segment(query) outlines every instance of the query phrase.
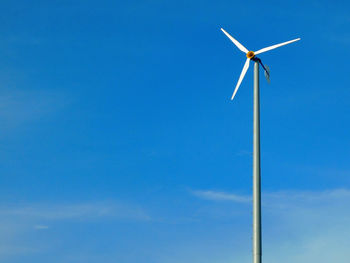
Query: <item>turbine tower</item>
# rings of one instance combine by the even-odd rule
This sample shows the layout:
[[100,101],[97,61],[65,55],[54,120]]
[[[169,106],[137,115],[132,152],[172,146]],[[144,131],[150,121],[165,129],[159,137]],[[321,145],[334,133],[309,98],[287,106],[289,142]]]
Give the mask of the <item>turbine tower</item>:
[[254,89],[253,132],[253,263],[261,263],[262,258],[261,237],[261,191],[260,158],[260,106],[259,83],[259,63],[263,68],[267,79],[269,82],[270,73],[268,67],[263,65],[260,59],[256,55],[294,42],[300,40],[299,38],[264,48],[254,52],[247,49],[223,29],[221,28],[222,31],[241,51],[245,53],[247,58],[232,96],[230,100],[233,100],[242,81],[249,67],[250,60],[254,60]]

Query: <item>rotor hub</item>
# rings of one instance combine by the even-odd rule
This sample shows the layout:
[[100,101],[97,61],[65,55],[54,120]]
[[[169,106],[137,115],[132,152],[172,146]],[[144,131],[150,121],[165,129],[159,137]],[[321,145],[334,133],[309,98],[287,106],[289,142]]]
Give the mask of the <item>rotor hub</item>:
[[247,58],[252,59],[255,57],[255,53],[252,51],[250,51],[246,54]]

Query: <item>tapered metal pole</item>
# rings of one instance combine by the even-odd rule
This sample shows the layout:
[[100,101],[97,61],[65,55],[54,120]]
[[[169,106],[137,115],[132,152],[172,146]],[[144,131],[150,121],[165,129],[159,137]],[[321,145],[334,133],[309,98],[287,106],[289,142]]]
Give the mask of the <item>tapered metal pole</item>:
[[260,117],[259,78],[259,65],[258,61],[255,61],[254,68],[254,103],[253,132],[253,263],[261,263],[262,252],[261,247],[261,193],[260,170]]

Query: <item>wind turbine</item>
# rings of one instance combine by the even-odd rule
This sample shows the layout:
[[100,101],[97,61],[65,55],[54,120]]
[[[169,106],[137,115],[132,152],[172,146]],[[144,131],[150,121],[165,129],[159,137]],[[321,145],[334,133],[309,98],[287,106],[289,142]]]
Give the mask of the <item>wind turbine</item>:
[[259,50],[254,52],[250,51],[246,48],[223,29],[221,28],[223,32],[241,51],[245,53],[247,58],[234,91],[231,100],[233,100],[242,81],[249,67],[250,60],[255,61],[254,68],[254,108],[253,112],[254,116],[253,121],[253,192],[253,263],[261,263],[262,254],[261,243],[261,191],[260,168],[260,109],[259,86],[259,63],[264,68],[266,78],[269,80],[269,70],[256,55],[266,52],[271,50],[294,42],[300,40],[300,38],[295,39],[268,47]]

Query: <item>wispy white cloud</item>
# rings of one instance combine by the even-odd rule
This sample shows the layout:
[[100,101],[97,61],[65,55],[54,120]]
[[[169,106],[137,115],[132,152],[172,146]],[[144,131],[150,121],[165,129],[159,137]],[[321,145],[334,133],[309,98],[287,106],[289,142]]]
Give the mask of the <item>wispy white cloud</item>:
[[[0,231],[2,234],[0,238],[0,261],[12,262],[17,257],[33,256],[48,252],[53,249],[54,239],[57,238],[57,229],[67,229],[67,233],[59,233],[63,236],[68,235],[77,224],[81,227],[88,227],[92,225],[101,226],[107,224],[147,222],[152,221],[151,216],[142,208],[136,205],[124,203],[116,201],[108,201],[104,202],[91,202],[71,204],[43,203],[39,203],[20,205],[4,205],[0,206]],[[45,231],[45,239],[49,242],[43,242],[37,239],[38,231]],[[46,232],[45,230],[51,230]]]
[[[288,263],[297,262],[301,263],[314,262],[326,263],[333,262],[347,262],[350,255],[348,248],[348,244],[350,244],[350,228],[347,226],[350,221],[350,212],[349,208],[350,198],[350,189],[332,189],[334,190],[314,191],[282,191],[265,193],[262,195],[263,207],[263,255],[264,261],[275,263],[282,261]],[[210,196],[220,196],[220,198],[204,198],[207,196],[195,194],[197,197],[213,201],[223,210],[231,209],[235,210],[235,206],[230,206],[222,207],[222,202],[216,202],[214,201],[230,200],[231,193],[208,191],[200,191],[203,192],[210,192]],[[249,262],[251,258],[249,251],[250,244],[246,244],[247,249],[243,253],[237,250],[234,250],[226,256],[233,262]],[[244,220],[250,220],[247,215],[237,214]],[[235,218],[232,223],[242,224],[242,220]],[[247,233],[240,233],[239,236],[246,235],[251,236],[251,231]],[[232,197],[232,204],[237,203]],[[229,216],[226,212],[222,216]],[[246,209],[252,209],[248,205]],[[237,229],[235,233],[237,236]]]
[[11,129],[40,119],[62,108],[70,102],[68,97],[63,98],[63,95],[56,91],[37,89],[27,89],[11,87],[13,88],[6,87],[0,91],[0,125],[4,128],[1,130]]
[[[251,212],[250,197],[222,191],[191,191],[192,195],[205,201],[191,203],[191,199],[186,200],[191,209],[179,211],[175,215],[171,213],[174,218],[182,216],[194,217],[196,220],[169,226],[167,222],[154,221],[144,210],[135,205],[121,204],[115,201],[73,204],[34,204],[0,207],[0,260],[6,262],[17,262],[8,260],[21,254],[22,258],[45,259],[39,255],[51,255],[54,262],[74,262],[85,259],[91,262],[115,262],[116,259],[123,262],[139,262],[140,256],[156,263],[195,262],[209,263],[246,262],[251,261]],[[350,189],[334,189],[322,191],[283,191],[263,193],[263,259],[267,262],[305,263],[317,261],[321,263],[338,262],[346,262],[349,257],[350,231],[348,224],[350,217],[348,206],[350,202]],[[90,233],[91,224],[99,224],[101,228],[115,228],[120,235],[108,235],[103,237],[115,244],[125,241],[132,245],[138,257],[130,256],[124,248],[104,249],[87,251],[83,249],[69,250],[69,253],[64,253],[66,244],[82,241],[83,246],[95,246],[101,236],[96,235],[90,244],[79,238],[72,240],[71,232],[75,238],[82,232]],[[138,225],[136,232],[142,231],[142,235],[133,236],[131,227],[124,231],[124,221],[136,221],[152,220],[152,228],[142,224]],[[162,232],[162,242],[158,238],[153,239],[152,235],[156,236]],[[65,245],[55,243],[60,237]],[[165,210],[161,208],[162,215],[167,216]],[[61,234],[63,229],[67,230],[65,234]],[[55,229],[59,229],[59,234]]]
[[[262,193],[262,205],[267,206],[279,207],[283,207],[290,204],[295,205],[305,205],[311,203],[315,205],[318,203],[327,203],[342,199],[350,199],[350,190],[346,189],[336,189],[332,190],[328,190],[316,192],[314,191],[291,191],[293,190],[286,191],[268,192]],[[222,191],[206,190],[194,190],[190,192],[195,196],[201,199],[216,201],[229,201],[241,203],[247,203],[253,200],[251,197],[246,195],[242,195],[234,193],[230,193]]]
[[246,203],[251,201],[251,198],[248,196],[240,195],[232,193],[227,193],[218,191],[206,190],[195,190],[197,191],[192,191],[192,194],[197,197],[202,199],[218,201],[231,201],[241,203]]
[[10,217],[51,220],[65,220],[72,219],[86,220],[90,219],[108,217],[122,219],[149,220],[152,218],[142,209],[135,206],[112,202],[98,202],[96,203],[64,204],[30,204],[19,206],[4,206],[0,207],[0,216],[5,217]]
[[35,225],[34,228],[40,230],[44,230],[49,228],[49,226],[45,225]]
[[13,256],[14,255],[26,254],[37,253],[41,251],[39,249],[28,246],[12,245],[5,245],[5,244],[0,246],[0,259],[2,259]]

